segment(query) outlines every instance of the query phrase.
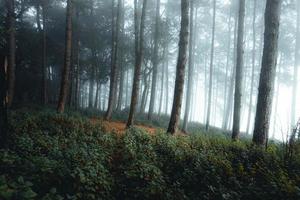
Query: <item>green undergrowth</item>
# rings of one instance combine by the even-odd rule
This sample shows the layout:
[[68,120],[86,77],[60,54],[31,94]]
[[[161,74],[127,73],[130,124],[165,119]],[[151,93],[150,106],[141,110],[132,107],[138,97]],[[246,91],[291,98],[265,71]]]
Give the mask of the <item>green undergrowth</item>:
[[277,145],[272,145],[266,150],[259,149],[246,142],[232,142],[224,137],[204,135],[180,136],[171,136],[161,132],[151,136],[142,130],[135,128],[130,129],[123,135],[102,132],[101,124],[95,125],[91,124],[88,119],[76,114],[59,115],[50,110],[30,112],[26,111],[11,112],[9,150],[0,150],[0,199],[12,199],[16,200],[29,199],[53,200],[66,199],[159,199],[262,199],[300,199],[300,155],[296,153],[288,163],[284,158],[284,149]]

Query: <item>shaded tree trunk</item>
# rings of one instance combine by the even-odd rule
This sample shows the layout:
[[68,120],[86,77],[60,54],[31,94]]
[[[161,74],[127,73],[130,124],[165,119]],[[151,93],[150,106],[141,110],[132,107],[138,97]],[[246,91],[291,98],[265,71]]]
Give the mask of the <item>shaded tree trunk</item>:
[[71,61],[72,43],[72,14],[73,4],[72,0],[68,0],[67,3],[66,23],[65,48],[64,64],[62,72],[62,76],[60,90],[59,100],[57,110],[59,113],[63,113],[65,109],[65,105],[68,94],[69,82],[69,77]]
[[[113,11],[112,24],[112,57],[111,66],[110,81],[110,85],[109,100],[107,112],[106,111],[105,118],[106,120],[110,120],[112,116],[113,111],[115,107],[116,100],[117,80],[117,71],[118,59],[119,41],[120,23],[120,19],[122,3],[121,0],[118,0],[118,5],[116,23],[114,19],[115,18],[114,13]],[[113,2],[113,8],[112,8],[114,11],[114,4]]]
[[7,72],[8,90],[8,106],[9,108],[12,104],[14,96],[15,84],[15,72],[16,52],[16,40],[15,36],[16,34],[15,25],[16,21],[15,6],[15,0],[6,0],[7,11],[8,15],[8,42],[8,68]]
[[143,0],[143,5],[141,19],[140,26],[138,23],[138,9],[137,0],[134,0],[134,6],[135,12],[134,10],[135,32],[135,64],[133,82],[132,92],[131,99],[129,115],[127,122],[127,128],[131,127],[133,124],[134,120],[134,116],[135,114],[138,101],[138,98],[140,90],[140,85],[141,67],[144,54],[144,46],[143,48],[144,42],[145,21],[146,14],[147,0]]
[[254,85],[255,67],[256,55],[255,57],[256,49],[256,14],[257,0],[254,0],[253,19],[252,27],[253,31],[253,42],[252,47],[253,45],[252,54],[252,63],[251,80],[250,99],[248,111],[247,123],[246,134],[250,134],[250,124],[252,111],[253,101],[253,95]]
[[76,68],[75,72],[76,76],[75,85],[74,97],[74,101],[75,109],[78,109],[79,105],[80,93],[80,72],[81,74],[80,65],[80,33],[79,16],[79,9],[76,9],[76,19],[75,24],[76,28],[75,47],[75,58],[74,63],[76,63]]
[[185,71],[187,60],[188,47],[189,37],[189,4],[190,4],[189,0],[181,0],[181,25],[178,58],[176,70],[176,76],[174,94],[173,103],[170,120],[167,132],[171,134],[175,134],[178,128],[178,126],[180,119],[180,114],[181,110],[183,93],[184,85]]
[[152,64],[153,62],[152,78],[151,93],[149,109],[148,115],[148,119],[151,120],[153,116],[154,109],[156,97],[156,88],[158,72],[159,56],[158,57],[159,43],[159,34],[160,14],[160,0],[156,0],[156,22],[155,27],[154,46],[154,54]]
[[238,28],[237,49],[236,73],[235,80],[235,87],[234,104],[233,121],[232,138],[233,140],[237,140],[239,136],[240,132],[241,111],[242,90],[243,75],[244,55],[244,28],[245,8],[245,0],[240,0],[239,3],[239,9]]
[[294,127],[296,124],[296,115],[297,103],[296,105],[297,99],[298,81],[298,68],[300,64],[300,2],[298,1],[296,1],[297,7],[297,26],[296,37],[295,56],[294,64],[293,81],[293,90],[292,94],[291,113],[291,127]]
[[120,46],[120,72],[119,89],[119,94],[118,99],[117,110],[121,111],[120,110],[122,109],[124,92],[124,78],[125,74],[124,69],[125,68],[124,63],[124,52],[125,54],[124,44],[125,36],[124,38],[125,22],[125,18],[124,1],[122,1],[121,14],[121,36],[119,40]]
[[6,57],[2,56],[1,55],[0,66],[0,148],[4,148],[7,147],[7,127],[8,129],[7,122],[7,81],[6,77],[7,61]]
[[188,67],[189,65],[188,72],[188,82],[187,86],[186,103],[184,116],[183,125],[183,131],[186,132],[187,132],[188,125],[190,113],[192,96],[193,79],[194,69],[194,25],[194,19],[193,21],[194,15],[194,0],[191,0],[190,5],[190,27],[189,46],[189,54]]
[[265,14],[265,25],[264,42],[264,46],[262,64],[259,85],[256,114],[255,121],[253,139],[254,144],[262,146],[266,144],[268,136],[270,121],[270,117],[272,106],[272,102],[274,86],[278,48],[279,25],[280,23],[280,13],[282,0],[267,0]]
[[213,17],[212,34],[211,49],[210,60],[210,64],[209,81],[209,86],[207,108],[206,126],[206,131],[208,131],[210,124],[211,109],[212,105],[212,91],[213,77],[214,53],[215,36],[215,32],[216,14],[216,0],[213,0]]
[[42,3],[42,15],[43,27],[42,34],[43,42],[42,49],[43,47],[42,64],[42,90],[41,92],[42,102],[44,105],[48,103],[48,99],[47,82],[47,31],[46,12],[46,0],[43,0]]

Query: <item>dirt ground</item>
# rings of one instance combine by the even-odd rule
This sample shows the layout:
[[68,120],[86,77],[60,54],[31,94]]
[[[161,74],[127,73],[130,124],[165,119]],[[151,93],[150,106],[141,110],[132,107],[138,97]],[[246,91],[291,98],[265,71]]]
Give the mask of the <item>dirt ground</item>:
[[[92,123],[101,123],[103,126],[106,132],[114,132],[119,134],[123,134],[125,132],[126,128],[126,124],[124,122],[110,121],[105,121],[102,119],[93,118],[91,119]],[[155,128],[142,125],[134,125],[137,127],[146,130],[148,133],[153,134],[157,131],[156,130]]]

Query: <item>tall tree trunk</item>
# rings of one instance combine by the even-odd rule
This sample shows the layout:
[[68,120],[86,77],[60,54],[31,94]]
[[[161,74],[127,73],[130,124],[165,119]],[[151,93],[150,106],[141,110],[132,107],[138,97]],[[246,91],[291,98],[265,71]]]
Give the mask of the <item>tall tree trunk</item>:
[[238,19],[237,21],[238,16],[238,12],[236,12],[234,23],[235,23],[234,28],[234,41],[233,60],[234,60],[232,69],[231,74],[231,79],[228,92],[227,94],[226,109],[225,114],[223,117],[223,122],[222,127],[225,131],[226,130],[230,127],[230,122],[232,119],[232,115],[233,97],[234,89],[235,77],[234,79],[235,75],[236,69],[235,71],[236,63],[236,57],[237,39],[237,25]]
[[152,64],[153,62],[152,80],[151,93],[149,109],[148,115],[148,119],[151,120],[153,116],[154,109],[156,97],[156,88],[158,72],[159,56],[158,57],[159,45],[159,38],[160,32],[159,34],[160,26],[160,0],[156,0],[156,23],[155,27],[154,46],[154,54]]
[[6,57],[2,56],[1,55],[0,66],[0,147],[4,148],[7,147],[7,82],[6,73],[7,65],[7,61]]
[[121,36],[119,40],[120,46],[120,73],[119,88],[119,92],[117,108],[118,111],[121,111],[123,103],[124,89],[124,78],[125,74],[124,57],[125,49],[124,44],[125,36],[124,38],[125,31],[124,33],[125,27],[125,13],[124,4],[124,0],[122,1],[121,14]]
[[189,38],[189,7],[190,1],[188,0],[181,0],[181,27],[180,34],[179,49],[177,65],[176,70],[176,76],[174,93],[173,104],[170,121],[169,124],[167,132],[171,134],[175,134],[178,128],[178,126],[180,119],[180,115],[182,103],[183,91],[184,87],[185,69],[186,68]]
[[42,101],[44,105],[48,103],[48,98],[47,75],[47,25],[46,18],[47,20],[46,13],[46,0],[43,0],[42,3],[42,10],[43,28],[43,32],[42,30],[43,38],[43,48],[42,65]]
[[76,13],[75,15],[76,17],[75,22],[76,29],[75,48],[75,52],[74,59],[75,57],[74,63],[76,63],[76,72],[75,70],[76,75],[75,86],[74,97],[74,101],[75,109],[77,110],[80,104],[79,105],[80,93],[80,72],[81,74],[80,65],[80,34],[79,17],[79,9],[76,9]]
[[[160,86],[161,90],[159,104],[159,112],[158,110],[159,116],[161,116],[163,107],[164,90],[164,86],[165,72],[164,68],[166,67],[165,65],[165,61],[164,61],[162,66],[161,73],[161,84]],[[166,51],[165,47],[164,50],[163,57],[165,58]]]
[[229,16],[228,21],[228,31],[227,48],[226,65],[225,83],[224,86],[224,97],[223,118],[222,127],[224,127],[224,121],[225,117],[224,117],[226,113],[227,98],[228,88],[228,77],[230,69],[229,65],[230,59],[231,42],[232,26],[231,22],[232,12],[232,6],[230,6]]
[[211,46],[210,63],[209,81],[208,102],[208,104],[206,122],[206,131],[208,131],[210,125],[210,121],[212,102],[212,91],[213,77],[214,53],[215,36],[215,32],[216,16],[216,0],[213,0],[213,18],[212,35]]
[[8,50],[9,48],[8,57],[8,69],[7,73],[8,85],[8,106],[9,108],[12,104],[14,95],[15,85],[15,72],[16,52],[16,47],[15,28],[15,23],[16,19],[15,12],[15,0],[6,0],[6,4],[8,13]]
[[248,111],[247,123],[246,134],[250,134],[250,126],[252,110],[253,102],[253,98],[254,82],[255,70],[256,52],[256,14],[257,0],[254,0],[253,17],[252,30],[253,28],[253,42],[252,47],[253,45],[252,54],[252,65],[251,80],[250,99]]
[[[119,42],[120,22],[120,21],[122,2],[121,0],[118,0],[118,5],[116,22],[114,22],[115,16],[113,11],[112,24],[112,57],[111,66],[110,81],[110,85],[109,100],[107,112],[106,111],[105,118],[106,120],[110,120],[112,116],[113,111],[115,107],[116,100],[117,80],[117,72],[118,58]],[[114,4],[113,2],[113,8],[112,8],[114,11]]]
[[283,60],[282,54],[281,52],[280,59],[277,72],[276,75],[276,79],[278,79],[274,82],[276,82],[276,87],[275,94],[276,92],[275,96],[276,94],[274,105],[274,113],[273,115],[274,119],[273,124],[272,139],[275,139],[276,128],[277,120],[278,103],[279,98],[280,84],[281,72],[281,68]]
[[164,112],[167,116],[168,112],[169,96],[169,79],[168,75],[169,71],[169,56],[168,58],[169,51],[168,53],[169,49],[167,44],[166,51],[166,65],[164,69],[165,70],[166,78],[165,83],[166,81],[165,86],[165,92],[166,90],[165,97],[165,110]]
[[264,46],[262,64],[261,72],[260,76],[258,96],[256,113],[254,129],[253,142],[258,145],[265,146],[268,136],[270,121],[270,117],[272,106],[272,102],[274,86],[278,48],[279,25],[280,23],[280,13],[282,0],[267,0],[265,14],[265,25],[264,42]]
[[291,127],[294,127],[296,124],[296,110],[297,106],[296,101],[297,103],[298,77],[298,68],[300,64],[300,2],[298,1],[296,1],[297,7],[297,26],[296,37],[295,56],[294,64],[293,81],[293,90],[292,94],[291,113]]
[[137,0],[134,0],[134,5],[135,9],[134,13],[135,23],[135,65],[133,81],[132,93],[130,107],[129,116],[127,122],[127,128],[131,127],[133,125],[134,117],[135,114],[138,101],[138,98],[140,90],[140,85],[141,67],[144,54],[144,46],[143,48],[144,42],[145,21],[146,14],[147,2],[147,0],[144,0],[143,3],[142,13],[140,25],[138,25],[138,15]]
[[243,77],[244,53],[244,28],[245,8],[245,0],[240,0],[239,3],[239,9],[238,28],[237,49],[236,73],[235,82],[235,87],[234,104],[233,121],[232,138],[233,140],[237,140],[239,136],[240,132],[241,111],[242,88]]
[[64,66],[62,71],[62,75],[60,91],[59,100],[57,110],[60,114],[64,112],[66,100],[68,95],[69,81],[69,77],[71,61],[72,43],[72,18],[73,2],[72,0],[68,0],[67,3],[66,23],[66,27],[65,44],[65,49]]
[[194,25],[194,19],[193,21],[194,15],[194,0],[191,0],[190,5],[190,27],[189,46],[189,54],[188,67],[189,65],[188,72],[188,82],[187,86],[186,103],[184,116],[183,125],[183,131],[186,132],[187,132],[188,125],[190,113],[192,96],[193,79],[194,69]]

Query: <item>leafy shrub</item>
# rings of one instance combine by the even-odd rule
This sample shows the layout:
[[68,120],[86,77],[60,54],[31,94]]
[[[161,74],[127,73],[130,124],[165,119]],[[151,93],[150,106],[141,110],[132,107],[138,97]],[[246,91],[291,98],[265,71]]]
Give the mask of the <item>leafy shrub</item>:
[[266,151],[253,147],[249,142],[232,142],[224,137],[198,135],[184,136],[170,136],[164,133],[149,135],[140,129],[134,128],[128,130],[123,135],[104,133],[101,124],[97,125],[90,123],[88,118],[83,118],[78,115],[59,115],[51,111],[41,112],[18,111],[11,114],[10,150],[0,150],[0,199],[40,199],[44,200],[79,199],[300,199],[300,155],[296,153],[291,163],[284,162],[282,147],[273,145]]

